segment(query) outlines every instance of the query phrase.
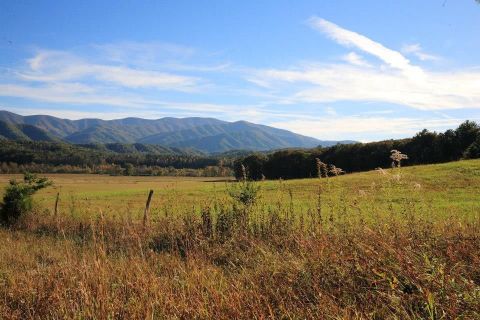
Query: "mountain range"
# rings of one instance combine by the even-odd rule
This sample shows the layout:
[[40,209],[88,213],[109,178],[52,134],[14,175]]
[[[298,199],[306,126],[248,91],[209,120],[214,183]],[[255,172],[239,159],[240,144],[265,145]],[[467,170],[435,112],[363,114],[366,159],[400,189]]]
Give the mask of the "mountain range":
[[24,124],[18,124],[2,121],[0,121],[0,139],[15,140],[51,141],[52,143],[59,140],[47,132],[35,126]]
[[96,143],[100,144],[117,143],[155,145],[177,148],[192,149],[207,153],[214,153],[235,150],[243,150],[262,151],[286,148],[309,148],[321,145],[325,147],[341,143],[350,143],[354,141],[324,141],[301,135],[285,130],[252,123],[245,121],[229,122],[216,119],[195,117],[187,118],[179,118],[167,117],[155,120],[136,118],[127,118],[115,120],[87,119],[71,120],[45,115],[22,116],[8,111],[0,111],[0,139],[44,141],[62,141],[75,144],[89,144]]

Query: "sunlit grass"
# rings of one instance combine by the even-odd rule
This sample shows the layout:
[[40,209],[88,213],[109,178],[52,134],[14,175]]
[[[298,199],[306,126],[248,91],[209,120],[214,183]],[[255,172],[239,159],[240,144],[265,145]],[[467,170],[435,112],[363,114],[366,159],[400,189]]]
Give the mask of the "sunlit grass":
[[[399,168],[382,173],[377,171],[319,179],[257,182],[260,190],[251,206],[234,201],[229,195],[235,190],[231,183],[192,178],[119,177],[84,175],[51,175],[57,186],[36,194],[38,209],[20,222],[16,229],[0,231],[0,318],[220,318],[403,319],[480,318],[480,189],[480,160],[471,160],[438,165]],[[142,224],[143,210],[149,189],[155,191],[147,226]],[[61,194],[59,216],[51,216],[57,191]],[[0,182],[5,184],[9,177],[2,176]]]
[[[48,175],[55,183],[55,187],[40,192],[36,197],[39,204],[48,209],[53,208],[56,193],[60,192],[61,196],[60,209],[67,210],[73,199],[78,206],[108,207],[112,210],[125,210],[125,204],[129,204],[131,209],[142,210],[149,190],[154,189],[153,207],[170,206],[189,208],[193,206],[200,206],[203,202],[224,197],[229,184],[214,178],[129,177],[102,176],[96,175]],[[449,210],[457,212],[469,212],[480,208],[477,196],[480,191],[480,160],[471,160],[444,164],[402,168],[402,175],[407,185],[397,189],[393,194],[374,192],[385,183],[376,171],[363,173],[349,174],[331,179],[333,187],[323,196],[337,199],[342,196],[358,197],[360,204],[372,201],[382,204],[387,198],[402,199],[406,198],[429,203],[433,212],[438,207],[438,214],[442,216]],[[296,180],[258,182],[261,186],[261,200],[267,204],[273,204],[278,201],[278,197],[284,197],[290,190],[293,194],[293,202],[296,209],[308,209],[313,205],[319,182],[317,178]],[[19,176],[0,175],[0,185],[5,185],[10,178]],[[413,190],[416,183],[421,186],[421,190]],[[182,201],[177,201],[180,194]],[[109,212],[105,209],[104,214]]]

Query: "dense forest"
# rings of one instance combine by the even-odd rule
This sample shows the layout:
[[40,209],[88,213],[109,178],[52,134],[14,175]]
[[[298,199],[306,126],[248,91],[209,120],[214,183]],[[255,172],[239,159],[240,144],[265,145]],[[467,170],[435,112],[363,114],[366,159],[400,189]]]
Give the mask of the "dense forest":
[[327,164],[332,164],[348,172],[372,170],[378,167],[388,167],[392,164],[389,158],[391,150],[399,150],[410,157],[401,164],[408,165],[438,163],[458,160],[464,158],[480,158],[480,128],[478,124],[472,121],[466,121],[454,130],[448,130],[442,133],[432,132],[425,130],[418,133],[412,138],[397,140],[389,140],[377,142],[348,144],[343,145],[339,144],[333,147],[298,150],[283,150],[269,154],[253,154],[237,159],[234,164],[234,171],[237,178],[241,178],[243,174],[242,164],[245,168],[248,178],[253,180],[282,178],[287,179],[313,177],[317,176],[316,158]]
[[42,173],[98,173],[120,175],[180,175],[203,176],[226,176],[231,174],[230,168],[232,161],[218,157],[208,157],[198,153],[152,145],[115,143],[109,144],[96,144],[74,145],[65,143],[49,142],[2,140],[0,144],[0,173],[19,173],[27,171]]

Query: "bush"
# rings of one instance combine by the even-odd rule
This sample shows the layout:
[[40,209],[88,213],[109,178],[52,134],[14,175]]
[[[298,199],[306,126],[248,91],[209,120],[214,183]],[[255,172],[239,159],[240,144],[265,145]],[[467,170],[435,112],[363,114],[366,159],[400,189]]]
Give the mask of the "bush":
[[246,208],[252,207],[256,202],[258,198],[258,195],[260,188],[255,182],[247,180],[243,180],[233,184],[233,187],[229,190],[229,194],[232,199],[238,204]]
[[475,141],[468,147],[464,154],[464,157],[468,159],[473,159],[480,158],[480,134]]
[[46,178],[40,178],[33,174],[25,173],[23,182],[18,182],[15,180],[10,180],[9,184],[6,188],[0,211],[0,223],[4,225],[10,225],[14,223],[24,214],[32,209],[32,195],[39,190],[52,185],[52,182]]

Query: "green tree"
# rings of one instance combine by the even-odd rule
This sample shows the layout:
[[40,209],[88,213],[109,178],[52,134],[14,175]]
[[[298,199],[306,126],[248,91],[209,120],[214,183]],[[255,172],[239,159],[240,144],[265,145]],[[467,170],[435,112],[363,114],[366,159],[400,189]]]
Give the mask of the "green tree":
[[124,171],[126,176],[131,176],[135,174],[135,169],[133,165],[134,164],[128,163],[125,166],[125,171]]
[[18,182],[15,180],[10,180],[9,184],[6,188],[0,210],[0,223],[7,226],[14,223],[23,215],[32,209],[32,196],[39,190],[52,185],[52,182],[46,178],[38,178],[35,174],[25,173],[24,178],[22,182]]
[[475,141],[468,147],[464,154],[464,157],[468,159],[473,159],[480,158],[480,134]]
[[477,138],[480,134],[480,128],[478,124],[472,121],[468,120],[464,122],[455,130],[457,138],[457,146],[459,150],[458,154],[461,155]]
[[265,156],[260,154],[253,154],[251,155],[246,157],[240,162],[245,166],[246,170],[246,174],[248,179],[251,180],[261,180],[263,176],[264,166],[264,164],[267,160]]
[[435,150],[438,133],[428,131],[427,129],[423,129],[423,130],[419,132],[412,138],[410,142],[410,146],[411,150],[409,150],[410,153],[415,155],[415,161],[419,163],[431,163],[435,162],[438,157]]

